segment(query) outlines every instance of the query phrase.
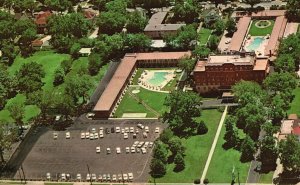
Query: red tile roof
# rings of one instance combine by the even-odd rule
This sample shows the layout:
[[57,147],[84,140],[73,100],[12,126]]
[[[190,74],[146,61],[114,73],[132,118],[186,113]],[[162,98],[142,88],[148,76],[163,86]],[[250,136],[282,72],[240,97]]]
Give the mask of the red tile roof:
[[292,133],[296,135],[300,136],[300,127],[295,127],[294,129],[293,127]]
[[43,25],[47,24],[47,21],[48,17],[49,17],[53,14],[49,11],[45,11],[47,12],[40,12],[40,13],[36,15],[35,22],[35,24],[39,25]]
[[242,45],[246,34],[250,23],[251,21],[251,17],[249,17],[245,16],[240,19],[237,26],[237,30],[234,34],[231,40],[231,45],[230,43],[229,50],[232,51],[239,51]]
[[87,11],[83,11],[85,12],[83,13],[85,18],[89,19],[93,19],[96,15],[94,12],[86,10]]

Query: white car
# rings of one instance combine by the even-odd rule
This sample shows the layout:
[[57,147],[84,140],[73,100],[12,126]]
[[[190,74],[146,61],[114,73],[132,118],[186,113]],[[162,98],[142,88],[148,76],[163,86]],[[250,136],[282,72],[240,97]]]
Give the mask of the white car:
[[103,174],[102,177],[103,181],[106,181],[107,177],[106,179],[106,174]]
[[77,174],[76,179],[79,181],[81,181],[81,174]]
[[115,131],[116,133],[120,133],[120,127],[116,127]]
[[102,133],[104,129],[105,128],[101,127],[100,126],[99,131],[102,131]]
[[149,145],[149,142],[145,142],[144,146],[146,149]]
[[117,176],[118,175],[114,174],[112,176],[112,181],[116,182],[117,180]]
[[100,146],[97,146],[96,149],[96,153],[100,153],[101,149],[100,151]]
[[121,181],[122,181],[122,178],[123,180],[122,174],[118,174],[118,180]]
[[125,133],[129,133],[129,127],[125,127]]
[[116,149],[116,153],[119,154],[121,153],[121,151],[120,147],[117,147]]
[[138,143],[140,144],[137,145],[138,148],[141,148],[144,144],[144,142],[142,141]]
[[135,147],[131,147],[131,153],[135,153],[136,149],[135,151]]
[[96,181],[96,174],[92,174],[92,180],[95,181]]
[[87,132],[85,134],[86,139],[89,139],[90,134],[91,133]]
[[146,132],[143,132],[143,137],[146,138],[148,137],[146,136],[148,136]]
[[149,142],[149,148],[152,148],[153,146],[153,142]]
[[126,181],[128,180],[128,175],[127,174],[123,174],[123,178],[125,182]]
[[160,128],[158,127],[155,128],[155,133],[159,133],[160,132]]
[[89,174],[87,174],[86,179],[88,181],[90,181],[91,177],[91,175]]
[[136,147],[139,143],[139,141],[135,141],[133,145],[131,146]]
[[125,148],[126,152],[126,153],[130,153],[130,148],[128,147]]
[[92,133],[95,133],[96,131],[95,127],[94,129],[93,127],[91,130]]
[[104,136],[103,132],[99,134],[99,137],[101,138],[105,137]]
[[83,131],[81,134],[81,139],[85,139],[85,133]]
[[124,134],[125,133],[125,129],[121,129],[121,133]]
[[111,149],[109,148],[107,148],[106,152],[107,150],[107,154],[110,154],[111,153]]
[[98,139],[99,138],[99,134],[98,133],[94,133],[94,139]]
[[91,119],[96,115],[93,113],[87,113],[86,116],[86,118]]
[[54,132],[53,135],[53,139],[57,139],[58,137],[58,133]]
[[141,148],[142,154],[146,154],[147,152],[146,148],[142,147],[144,148]]
[[133,181],[133,173],[128,173],[128,177],[129,181]]
[[134,127],[130,127],[130,133],[134,133]]
[[138,128],[143,129],[145,127],[140,123],[138,124],[137,125]]
[[66,180],[66,175],[67,174],[63,173],[61,175],[61,180],[64,181]]
[[137,128],[135,132],[137,135],[139,132],[139,130]]
[[60,115],[56,115],[55,117],[55,121],[60,121],[60,120],[62,116]]
[[46,176],[47,180],[51,180],[51,174],[50,173],[46,173]]
[[66,132],[66,139],[70,139],[70,132]]
[[149,127],[147,126],[145,126],[145,129],[146,133],[149,133]]
[[124,133],[124,139],[128,139],[128,133]]
[[94,139],[94,134],[92,133],[89,134],[89,139],[92,140]]

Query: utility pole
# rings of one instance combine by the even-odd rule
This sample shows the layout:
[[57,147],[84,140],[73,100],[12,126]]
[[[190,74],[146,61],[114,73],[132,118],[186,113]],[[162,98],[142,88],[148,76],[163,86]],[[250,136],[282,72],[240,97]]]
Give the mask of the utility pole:
[[26,180],[24,170],[22,165],[21,163],[21,168],[23,175],[25,183],[26,185]]
[[90,171],[88,164],[87,165],[88,173],[90,177],[90,185],[92,185],[92,179]]

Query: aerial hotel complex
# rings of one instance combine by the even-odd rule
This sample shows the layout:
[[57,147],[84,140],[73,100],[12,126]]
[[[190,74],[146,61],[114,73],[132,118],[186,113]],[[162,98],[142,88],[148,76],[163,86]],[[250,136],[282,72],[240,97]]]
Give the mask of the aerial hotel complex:
[[136,67],[173,67],[177,66],[178,61],[183,57],[190,57],[192,53],[188,51],[186,52],[166,52],[144,53],[131,53],[125,55],[109,83],[99,99],[93,110],[95,114],[95,118],[105,118],[110,117],[114,113],[117,108],[117,104],[121,102],[121,98],[125,93],[126,88],[130,81],[133,76]]
[[[297,30],[293,29],[295,23],[288,23],[284,15],[286,10],[266,10],[257,13],[247,14],[244,12],[234,12],[233,17],[237,22],[237,29],[230,41],[228,48],[222,51],[224,54],[213,56],[209,56],[208,59],[198,61],[193,72],[194,86],[194,90],[200,93],[206,93],[214,91],[229,91],[232,85],[241,80],[254,81],[261,83],[268,74],[269,72],[269,58],[276,55],[276,51],[279,45],[279,40],[284,37],[286,37],[291,34],[297,32]],[[250,46],[258,36],[252,36],[248,33],[253,20],[270,20],[275,19],[274,27],[271,34],[263,37],[258,37],[263,41],[253,50]]]

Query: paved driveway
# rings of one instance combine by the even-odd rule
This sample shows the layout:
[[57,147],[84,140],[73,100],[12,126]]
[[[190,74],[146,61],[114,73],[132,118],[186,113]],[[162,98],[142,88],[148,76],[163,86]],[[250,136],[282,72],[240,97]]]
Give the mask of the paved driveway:
[[[45,179],[48,172],[51,173],[52,179],[56,180],[60,173],[69,173],[72,179],[76,179],[76,174],[80,173],[85,180],[88,172],[88,165],[91,173],[95,173],[98,177],[99,174],[111,174],[133,173],[135,182],[144,182],[148,181],[149,163],[151,160],[151,154],[152,148],[147,148],[147,154],[137,153],[125,153],[125,147],[130,147],[136,141],[153,141],[160,135],[154,132],[156,126],[163,128],[160,122],[148,120],[149,121],[143,121],[143,125],[148,125],[150,131],[147,138],[143,138],[140,128],[136,139],[133,139],[132,133],[129,133],[129,139],[124,139],[123,134],[119,133],[104,134],[104,138],[93,140],[80,138],[81,131],[82,132],[90,131],[93,127],[99,132],[99,127],[109,128],[118,126],[122,128],[129,127],[133,127],[137,129],[136,125],[141,121],[133,121],[125,120],[123,121],[93,121],[77,123],[72,126],[65,131],[54,131],[52,129],[44,127],[39,129],[37,135],[39,136],[33,144],[31,150],[26,153],[20,152],[18,156],[21,156],[16,161],[21,161],[25,174],[26,179]],[[101,153],[97,155],[96,150],[97,145],[101,147]],[[65,136],[67,131],[70,132],[71,138],[66,140]],[[116,147],[121,147],[121,154],[116,154]],[[53,136],[54,132],[58,132],[58,138],[54,141]],[[109,147],[111,149],[111,154],[106,154],[105,150]],[[19,172],[16,170],[14,177],[15,178],[19,179]],[[30,143],[24,143],[25,145]]]

